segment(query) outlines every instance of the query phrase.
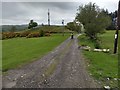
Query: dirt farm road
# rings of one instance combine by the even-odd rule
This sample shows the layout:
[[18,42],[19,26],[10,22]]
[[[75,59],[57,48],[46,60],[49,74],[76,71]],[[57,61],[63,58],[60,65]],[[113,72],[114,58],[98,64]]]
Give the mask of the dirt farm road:
[[89,75],[85,67],[85,62],[81,55],[80,49],[78,49],[78,44],[77,37],[76,35],[72,41],[70,38],[65,41],[48,54],[43,57],[40,59],[20,68],[12,70],[9,70],[7,75],[3,76],[3,88],[97,88],[99,87],[95,82]]

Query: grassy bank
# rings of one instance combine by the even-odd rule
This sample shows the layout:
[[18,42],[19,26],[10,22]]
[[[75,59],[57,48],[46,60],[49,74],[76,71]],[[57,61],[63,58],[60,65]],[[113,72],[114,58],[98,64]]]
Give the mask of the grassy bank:
[[3,45],[2,50],[3,48],[2,54],[3,52],[3,59],[2,57],[3,63],[2,61],[3,66],[2,64],[3,69],[1,70],[6,71],[10,69],[15,68],[28,63],[37,59],[38,58],[40,58],[46,54],[50,51],[52,50],[66,39],[69,37],[69,34],[65,35],[64,37],[60,34],[55,34],[49,37],[33,38],[17,38],[5,40],[2,41]]
[[35,32],[33,31],[39,31],[43,30],[45,32],[58,33],[67,32],[65,33],[72,32],[70,30],[62,26],[43,26],[36,28],[29,31]]
[[[101,43],[101,47],[104,48],[109,48],[111,50],[110,53],[97,52],[89,51],[83,51],[83,53],[85,57],[88,64],[88,69],[90,74],[91,73],[92,76],[99,81],[100,85],[105,86],[109,86],[113,88],[118,87],[118,84],[116,79],[118,78],[118,61],[117,59],[118,55],[111,54],[113,53],[114,37],[114,35],[115,31],[108,31],[102,35],[100,35]],[[88,39],[86,36],[83,35],[79,37],[79,42],[80,40],[79,44],[86,45],[90,46],[93,50],[94,48],[94,42]]]
[[[118,49],[118,78],[120,79],[120,35],[119,33],[119,37],[118,44],[119,42]],[[120,89],[120,80],[119,79],[118,85]],[[120,34],[120,31],[119,32]]]
[[0,73],[2,69],[2,40],[0,40]]

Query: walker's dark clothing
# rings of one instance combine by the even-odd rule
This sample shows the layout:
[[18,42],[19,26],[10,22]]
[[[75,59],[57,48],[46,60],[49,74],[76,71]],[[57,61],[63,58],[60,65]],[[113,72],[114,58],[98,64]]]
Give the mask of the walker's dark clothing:
[[73,34],[71,34],[71,39],[73,39]]

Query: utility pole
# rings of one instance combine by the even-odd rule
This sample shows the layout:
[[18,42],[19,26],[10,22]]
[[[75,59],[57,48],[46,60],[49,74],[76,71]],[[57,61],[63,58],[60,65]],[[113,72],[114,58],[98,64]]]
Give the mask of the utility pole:
[[116,31],[115,35],[114,48],[114,54],[118,53],[117,52],[118,42],[118,37],[120,26],[120,0],[119,1],[118,8],[117,21]]
[[48,24],[50,27],[50,12],[48,8]]
[[64,35],[64,20],[62,20],[63,30],[63,37]]

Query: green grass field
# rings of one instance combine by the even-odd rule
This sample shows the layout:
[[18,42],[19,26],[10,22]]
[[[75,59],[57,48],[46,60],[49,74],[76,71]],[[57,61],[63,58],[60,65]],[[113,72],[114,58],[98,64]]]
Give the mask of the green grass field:
[[[119,65],[118,69],[119,71],[117,72],[120,72],[120,30],[119,32],[119,37],[118,44],[119,42],[118,47],[118,67]],[[118,78],[120,78],[120,73],[118,73]],[[120,87],[120,83],[118,83],[119,89]]]
[[110,52],[113,53],[114,47],[114,39],[115,31],[107,31],[107,32],[101,35],[100,36],[101,42],[102,40],[101,47],[104,48],[108,48],[112,51]]
[[[86,59],[87,64],[89,64],[88,68],[89,72],[90,73],[91,73],[93,77],[99,81],[100,81],[100,85],[105,86],[105,85],[109,86],[113,88],[118,87],[118,85],[117,80],[114,79],[118,78],[118,55],[111,54],[113,53],[114,37],[114,35],[115,31],[108,31],[102,35],[100,35],[101,43],[102,41],[101,46],[103,48],[110,48],[111,52],[109,53],[98,52],[88,51],[83,51],[83,53]],[[90,46],[93,50],[94,46],[94,43],[85,36],[83,35],[79,37],[79,42],[80,40],[79,44],[86,45]]]
[[19,66],[24,65],[38,59],[39,58],[40,58],[44,55],[48,53],[48,52],[52,50],[66,39],[69,37],[69,34],[68,34],[63,37],[62,34],[55,34],[48,37],[32,38],[16,38],[5,40],[2,41],[3,45],[2,50],[3,48],[2,52],[3,54],[2,61],[3,59],[2,66],[3,67],[2,70],[5,71],[18,67],[21,67]]
[[2,69],[2,40],[0,40],[0,72]]

